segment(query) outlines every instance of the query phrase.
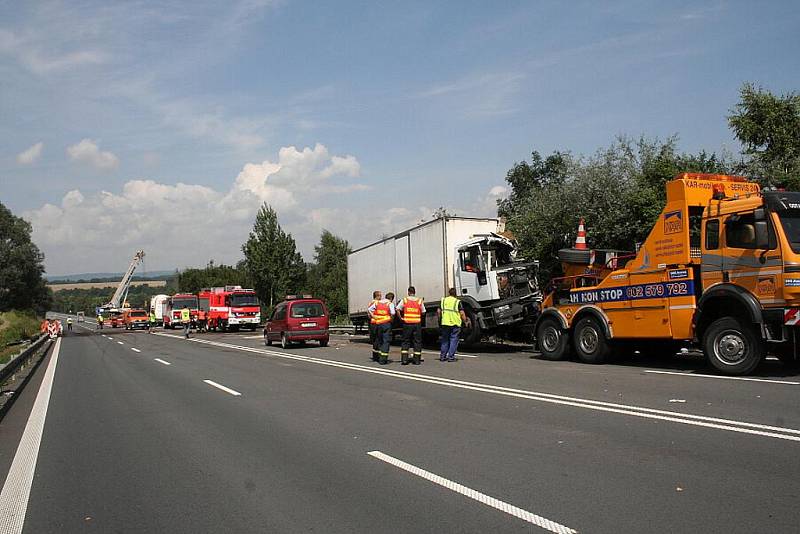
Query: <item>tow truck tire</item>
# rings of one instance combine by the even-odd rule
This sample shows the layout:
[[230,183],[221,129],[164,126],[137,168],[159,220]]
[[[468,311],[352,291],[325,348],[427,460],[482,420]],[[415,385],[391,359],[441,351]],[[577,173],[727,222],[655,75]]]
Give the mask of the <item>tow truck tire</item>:
[[573,330],[573,342],[576,354],[581,362],[593,364],[602,364],[606,362],[610,354],[610,346],[606,337],[604,331],[599,322],[596,318],[589,316],[579,320]]
[[542,359],[555,361],[565,359],[568,353],[569,341],[568,333],[555,318],[547,317],[542,319],[537,327],[536,334]]
[[711,365],[718,371],[727,375],[745,375],[751,373],[759,365],[766,355],[765,345],[758,337],[754,327],[744,323],[736,317],[723,317],[714,321],[706,330],[703,337],[703,347],[706,357]]

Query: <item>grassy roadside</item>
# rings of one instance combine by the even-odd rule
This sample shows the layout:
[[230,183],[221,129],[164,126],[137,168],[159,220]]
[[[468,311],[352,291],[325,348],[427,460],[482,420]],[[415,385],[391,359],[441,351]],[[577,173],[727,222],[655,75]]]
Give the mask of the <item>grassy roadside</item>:
[[39,332],[40,320],[31,312],[10,311],[0,313],[0,364],[4,364],[15,354],[21,349],[18,345],[7,346],[10,343],[31,338],[36,336]]

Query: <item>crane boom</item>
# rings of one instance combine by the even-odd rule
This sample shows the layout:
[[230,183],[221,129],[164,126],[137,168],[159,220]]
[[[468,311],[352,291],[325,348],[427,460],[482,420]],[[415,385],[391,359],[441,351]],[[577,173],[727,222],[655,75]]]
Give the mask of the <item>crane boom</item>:
[[109,310],[114,309],[119,309],[123,304],[128,292],[133,274],[139,263],[143,261],[145,254],[143,250],[139,250],[135,254],[126,272],[120,282],[114,294],[109,302],[101,308]]

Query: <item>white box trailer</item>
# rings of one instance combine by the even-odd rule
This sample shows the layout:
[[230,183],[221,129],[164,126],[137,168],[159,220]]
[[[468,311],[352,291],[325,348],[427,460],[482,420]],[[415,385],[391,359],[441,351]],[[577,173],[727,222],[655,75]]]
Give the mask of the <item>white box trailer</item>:
[[[398,300],[404,296],[409,285],[415,286],[417,296],[422,297],[428,310],[424,324],[427,329],[439,327],[435,312],[449,288],[455,287],[473,320],[481,329],[471,337],[489,334],[511,324],[492,311],[491,306],[501,301],[499,314],[508,313],[515,316],[511,322],[517,323],[532,312],[520,300],[523,296],[532,301],[539,295],[534,273],[529,268],[537,263],[523,263],[515,260],[516,247],[513,241],[499,235],[504,229],[501,220],[492,218],[445,217],[436,219],[354,251],[348,257],[348,300],[349,314],[354,324],[363,325],[367,319],[367,309],[372,299],[373,291],[380,290],[384,295],[392,291]],[[520,269],[525,272],[521,287],[518,281]],[[475,271],[466,271],[468,262],[474,263]],[[516,281],[517,292],[511,288],[511,279]]]

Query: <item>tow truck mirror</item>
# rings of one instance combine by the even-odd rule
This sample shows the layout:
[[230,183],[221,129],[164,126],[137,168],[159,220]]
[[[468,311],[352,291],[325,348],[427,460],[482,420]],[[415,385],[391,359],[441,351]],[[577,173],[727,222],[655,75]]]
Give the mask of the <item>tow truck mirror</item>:
[[756,245],[756,249],[769,249],[769,235],[767,221],[765,220],[756,220],[755,223]]

